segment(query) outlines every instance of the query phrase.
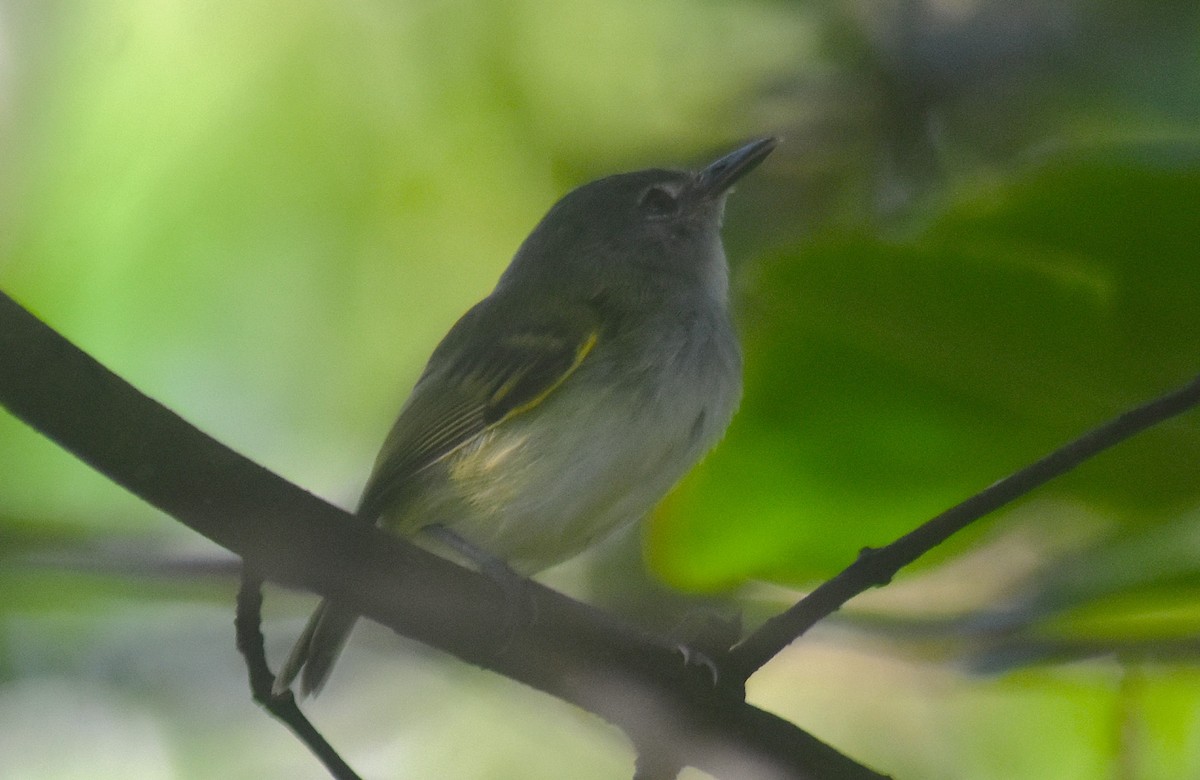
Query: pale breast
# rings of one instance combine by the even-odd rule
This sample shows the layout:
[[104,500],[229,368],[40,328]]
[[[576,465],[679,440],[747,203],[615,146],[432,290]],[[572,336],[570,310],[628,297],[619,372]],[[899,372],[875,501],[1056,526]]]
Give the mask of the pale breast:
[[597,351],[565,384],[535,410],[503,423],[446,459],[445,473],[455,498],[445,504],[456,506],[459,516],[439,520],[475,544],[508,561],[516,569],[532,572],[566,559],[618,527],[643,517],[721,437],[739,401],[741,389],[740,356],[730,327],[724,322],[679,323],[649,352],[630,356],[630,350]]

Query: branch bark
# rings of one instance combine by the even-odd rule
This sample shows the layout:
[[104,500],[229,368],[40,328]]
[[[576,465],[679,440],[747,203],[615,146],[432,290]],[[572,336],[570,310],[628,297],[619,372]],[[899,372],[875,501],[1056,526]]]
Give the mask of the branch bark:
[[531,582],[527,590],[537,619],[514,635],[504,624],[505,594],[491,581],[362,523],[218,443],[127,384],[0,292],[0,405],[139,497],[243,558],[247,567],[267,579],[332,598],[401,633],[597,713],[626,732],[640,752],[650,752],[660,761],[696,766],[716,776],[853,780],[882,777],[785,721],[745,703],[740,685],[713,687],[707,671],[686,668],[672,646],[622,624],[595,609]]

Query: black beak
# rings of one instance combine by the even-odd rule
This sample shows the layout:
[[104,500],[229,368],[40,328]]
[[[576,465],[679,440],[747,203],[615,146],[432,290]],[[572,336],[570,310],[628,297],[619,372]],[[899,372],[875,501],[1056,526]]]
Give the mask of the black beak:
[[770,137],[753,141],[708,165],[698,173],[695,185],[696,191],[703,197],[715,197],[725,193],[740,179],[755,168],[772,152],[779,142],[778,138]]

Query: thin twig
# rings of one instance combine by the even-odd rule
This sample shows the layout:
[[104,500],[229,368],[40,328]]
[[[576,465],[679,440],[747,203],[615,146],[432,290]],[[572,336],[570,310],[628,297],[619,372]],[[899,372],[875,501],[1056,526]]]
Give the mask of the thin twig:
[[946,511],[886,547],[862,550],[857,560],[833,578],[823,583],[790,609],[771,619],[731,650],[722,667],[722,673],[743,681],[793,641],[855,596],[869,588],[888,583],[898,571],[973,522],[1067,472],[1103,451],[1200,403],[1200,374],[1182,387],[1124,413]]
[[274,676],[267,663],[261,630],[262,580],[243,566],[238,593],[235,625],[238,649],[245,659],[253,698],[274,717],[290,729],[322,763],[336,780],[360,780],[359,776],[352,770],[299,709],[291,692],[276,696],[272,691]]

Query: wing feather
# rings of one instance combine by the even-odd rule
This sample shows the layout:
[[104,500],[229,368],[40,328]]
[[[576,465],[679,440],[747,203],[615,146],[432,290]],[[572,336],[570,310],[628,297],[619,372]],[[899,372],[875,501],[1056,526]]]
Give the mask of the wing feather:
[[434,353],[383,446],[359,507],[359,515],[374,522],[392,504],[414,475],[505,420],[533,408],[561,386],[589,354],[600,336],[596,312],[584,307],[563,312],[557,316],[533,318],[502,309],[487,298],[461,318]]

